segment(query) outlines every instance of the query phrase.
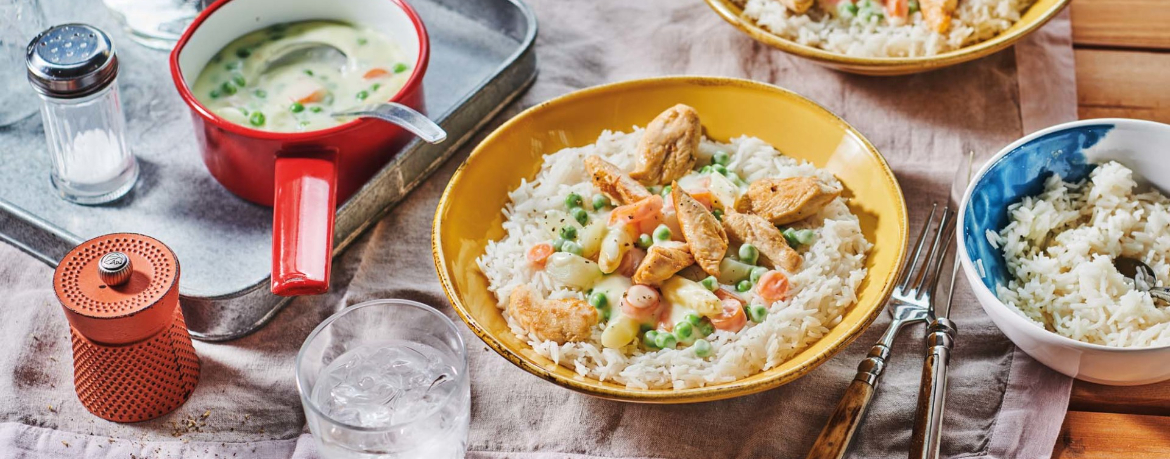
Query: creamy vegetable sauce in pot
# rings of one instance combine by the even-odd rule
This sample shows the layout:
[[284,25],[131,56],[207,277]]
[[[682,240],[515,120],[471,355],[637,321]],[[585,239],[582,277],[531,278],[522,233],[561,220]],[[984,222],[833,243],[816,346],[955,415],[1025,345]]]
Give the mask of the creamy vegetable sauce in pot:
[[[217,115],[231,122],[256,129],[280,132],[297,132],[327,128],[347,122],[347,118],[334,118],[332,114],[370,103],[387,101],[403,87],[411,73],[413,64],[396,44],[377,32],[343,23],[323,21],[307,21],[275,25],[247,34],[233,41],[215,55],[201,72],[192,89],[197,100]],[[298,52],[290,49],[309,47],[314,44],[328,44],[340,50],[345,59],[332,59],[318,45],[314,51]]]

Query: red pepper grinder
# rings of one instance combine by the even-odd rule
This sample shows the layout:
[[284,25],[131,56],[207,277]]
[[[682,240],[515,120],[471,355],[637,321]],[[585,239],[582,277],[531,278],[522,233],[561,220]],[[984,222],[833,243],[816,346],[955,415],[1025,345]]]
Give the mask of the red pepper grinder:
[[118,233],[98,237],[78,245],[59,262],[54,275],[54,287],[71,327],[76,392],[82,404],[95,415],[114,422],[136,422],[155,418],[175,410],[189,398],[198,382],[200,367],[178,301],[179,264],[173,252],[158,240],[139,234]]

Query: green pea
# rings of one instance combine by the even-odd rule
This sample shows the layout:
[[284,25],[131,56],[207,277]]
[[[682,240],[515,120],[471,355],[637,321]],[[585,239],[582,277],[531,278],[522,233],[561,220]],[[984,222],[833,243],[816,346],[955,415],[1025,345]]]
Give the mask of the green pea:
[[678,341],[674,334],[670,333],[658,333],[655,337],[655,343],[656,347],[664,349],[668,349],[673,348],[677,345]]
[[575,240],[577,236],[577,228],[571,225],[566,225],[560,229],[560,235],[563,239],[570,240]]
[[708,276],[700,281],[701,285],[708,290],[713,291],[717,290],[719,288],[719,284],[717,280],[714,276]]
[[237,57],[241,58],[241,59],[249,57],[251,54],[251,50],[250,50],[246,48],[238,48],[235,53]]
[[309,121],[305,121],[303,120],[298,122],[298,127],[303,128],[307,127],[310,124]]
[[225,82],[221,85],[220,89],[223,94],[229,95],[233,95],[237,92],[237,88],[230,82]]
[[303,111],[305,107],[299,102],[293,102],[293,103],[290,107],[290,111],[294,113],[299,113]]
[[357,93],[355,97],[359,100],[365,100],[369,95],[368,91],[364,90],[362,90]]
[[265,116],[261,111],[256,111],[251,113],[249,117],[249,123],[255,126],[263,126],[265,123]]
[[235,61],[225,64],[224,68],[227,70],[235,70],[241,67],[242,65],[243,64],[239,61]]
[[748,308],[748,315],[751,321],[757,323],[764,321],[767,316],[768,312],[767,308],[761,305],[753,305]]
[[601,209],[612,205],[610,200],[603,194],[598,193],[592,196],[592,205],[595,210]]
[[649,186],[651,187],[647,187],[647,189],[650,193],[655,194],[660,194],[661,190],[661,188],[657,186]]
[[660,224],[653,232],[653,237],[655,241],[670,241],[672,234],[670,228],[664,224]]
[[587,211],[580,207],[575,207],[570,210],[570,214],[576,221],[582,225],[585,225],[588,221],[588,216]]
[[698,326],[702,321],[702,317],[694,313],[690,313],[684,316],[684,320],[689,323],[693,326]]
[[601,311],[601,321],[604,322],[608,322],[611,316],[611,310],[607,309],[605,309]]
[[710,165],[705,165],[699,169],[699,173],[702,174],[706,174],[711,173],[713,169]]
[[246,85],[246,81],[244,77],[239,74],[235,74],[232,76],[232,80],[234,84],[240,87],[244,87]]
[[570,192],[566,197],[564,202],[565,202],[566,207],[570,209],[583,207],[583,200],[582,196],[574,192]]
[[746,243],[741,245],[738,251],[739,258],[742,262],[753,265],[757,263],[759,255],[758,249],[752,245]]
[[589,304],[596,308],[600,309],[605,307],[608,303],[607,296],[602,292],[594,292],[589,295],[588,300]]
[[653,240],[650,235],[645,234],[641,234],[636,242],[637,246],[643,249],[647,249],[653,245]]
[[218,89],[214,89],[210,91],[209,96],[213,99],[220,97],[221,93]]
[[795,235],[797,240],[800,244],[805,245],[812,243],[815,238],[815,231],[808,229],[802,229],[797,231]]
[[652,349],[658,348],[657,341],[658,332],[654,330],[649,330],[644,333],[643,338],[643,343],[645,347]]
[[716,331],[713,325],[708,318],[703,318],[699,324],[695,326],[703,336],[709,336],[711,335]]
[[397,63],[393,66],[392,70],[396,73],[402,73],[408,70],[409,68],[408,64],[402,63]]
[[314,76],[314,72],[312,70],[308,69],[304,69],[303,72],[305,74],[309,76]]
[[563,247],[563,245],[566,241],[567,240],[560,238],[556,238],[551,244],[554,249],[554,251],[558,252],[562,251]]
[[260,98],[265,98],[267,97],[267,93],[265,90],[261,89],[255,89],[253,93],[255,97]]
[[719,151],[714,154],[712,158],[713,163],[721,165],[726,166],[730,163],[730,155],[723,151]]
[[377,91],[381,87],[381,83],[376,83],[371,86],[371,90],[373,91]]
[[577,243],[573,241],[565,241],[562,247],[562,251],[565,252],[580,256],[583,254],[583,248]]
[[323,108],[319,106],[313,106],[308,109],[313,113],[319,113],[323,111]]
[[710,355],[712,350],[710,343],[708,341],[700,339],[696,341],[692,346],[697,357],[706,357]]
[[752,287],[752,283],[748,280],[743,280],[738,282],[735,287],[738,292],[745,292],[749,291]]
[[915,13],[919,11],[920,11],[920,6],[918,1],[916,0],[909,0],[908,5],[908,12],[911,14]]
[[858,9],[857,5],[849,1],[844,1],[837,4],[837,11],[840,16],[849,18],[857,15]]
[[722,175],[726,175],[728,173],[728,169],[724,165],[720,164],[714,164],[716,165],[712,165],[712,169],[716,172]]
[[751,272],[749,278],[750,282],[754,284],[758,282],[759,278],[764,274],[768,272],[768,269],[763,267],[755,267]]
[[713,209],[711,213],[717,220],[722,221],[722,217],[724,213],[722,209]]
[[368,39],[363,37],[361,37],[357,39],[357,44],[360,45],[365,45],[368,43]]
[[676,323],[674,327],[674,333],[677,337],[678,341],[682,341],[692,336],[694,332],[694,326],[690,323],[686,321],[681,321]]
[[661,191],[661,196],[666,196],[670,194],[672,190],[672,186],[670,185],[665,185]]

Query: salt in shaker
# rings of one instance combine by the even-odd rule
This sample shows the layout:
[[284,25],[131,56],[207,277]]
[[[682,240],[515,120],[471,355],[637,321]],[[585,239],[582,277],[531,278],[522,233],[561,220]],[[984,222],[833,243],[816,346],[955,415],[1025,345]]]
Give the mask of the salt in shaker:
[[62,198],[80,204],[101,204],[116,200],[132,189],[139,173],[136,160],[126,145],[125,122],[116,81],[119,66],[113,43],[105,33],[94,27],[82,24],[65,24],[52,27],[35,37],[27,48],[26,60],[29,81],[40,96],[42,118],[52,164],[51,182]]

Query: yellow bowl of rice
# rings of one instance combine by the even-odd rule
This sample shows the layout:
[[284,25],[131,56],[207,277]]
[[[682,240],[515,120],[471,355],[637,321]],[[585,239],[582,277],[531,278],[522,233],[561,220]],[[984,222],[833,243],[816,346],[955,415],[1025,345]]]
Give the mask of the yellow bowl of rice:
[[[1066,6],[1070,0],[958,0],[951,14],[932,22],[923,8],[928,4],[947,3],[939,0],[707,0],[710,7],[728,22],[757,41],[837,70],[859,74],[884,76],[920,73],[977,59],[1001,51],[1042,26]],[[809,5],[808,10],[796,14],[791,4]]]
[[[707,77],[667,77],[621,82],[577,91],[532,107],[502,125],[482,141],[453,176],[439,202],[434,221],[432,239],[436,268],[442,285],[455,310],[473,332],[501,356],[534,375],[573,390],[609,399],[650,403],[684,403],[723,399],[764,391],[799,378],[836,354],[862,333],[881,312],[903,258],[907,237],[907,214],[901,189],[883,157],[862,135],[834,114],[795,93],[770,85],[739,79]],[[546,163],[580,148],[595,148],[607,139],[617,142],[637,134],[658,113],[677,104],[692,106],[701,116],[704,142],[729,146],[749,141],[770,144],[768,164],[800,164],[801,171],[814,171],[839,182],[843,189],[837,209],[848,225],[854,226],[866,254],[849,260],[863,264],[843,284],[831,323],[807,324],[812,336],[796,349],[765,365],[736,373],[732,367],[722,379],[674,381],[674,385],[638,380],[637,375],[608,374],[602,369],[566,364],[564,357],[574,349],[537,343],[516,328],[501,304],[497,282],[509,269],[528,270],[522,250],[495,257],[517,226],[509,222],[517,217],[518,201],[533,194],[533,183],[548,183],[548,171],[575,167],[570,160],[548,168]],[[726,356],[731,348],[712,341],[718,354],[707,358],[707,363],[740,361]],[[760,175],[751,163],[739,170],[745,178]],[[741,333],[766,331],[765,323],[749,324]],[[621,361],[613,348],[603,351]],[[779,307],[769,317],[784,317]],[[676,352],[694,357],[685,347]],[[770,352],[757,345],[755,352]]]

